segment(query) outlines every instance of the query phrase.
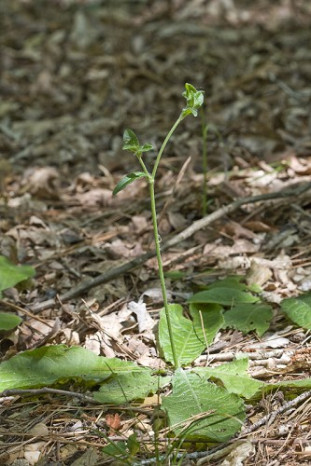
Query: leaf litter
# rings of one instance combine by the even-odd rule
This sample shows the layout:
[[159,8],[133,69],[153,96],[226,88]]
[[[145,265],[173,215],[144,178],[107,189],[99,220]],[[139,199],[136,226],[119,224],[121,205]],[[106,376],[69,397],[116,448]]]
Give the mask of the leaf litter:
[[[207,135],[208,168],[207,183],[208,214],[240,198],[279,192],[310,180],[311,165],[310,112],[310,5],[306,2],[254,2],[251,7],[241,2],[158,1],[154,2],[60,2],[27,2],[1,2],[1,44],[3,51],[0,114],[0,253],[14,262],[32,266],[37,270],[31,286],[12,288],[2,292],[1,311],[14,312],[24,320],[13,332],[1,335],[1,353],[5,362],[27,350],[58,344],[77,345],[99,355],[134,361],[154,369],[165,368],[154,346],[160,305],[156,291],[135,302],[147,290],[159,290],[155,261],[151,258],[109,282],[89,289],[68,302],[59,298],[83,282],[122,265],[153,249],[145,180],[131,184],[114,199],[111,192],[126,170],[135,170],[132,158],[121,152],[123,128],[132,126],[143,139],[158,147],[175,114],[175,104],[185,82],[191,81],[206,91],[206,119],[211,128]],[[298,302],[304,312],[297,312],[291,301],[283,301],[287,318],[277,305],[286,298],[295,300],[300,291],[310,291],[310,199],[307,192],[298,196],[248,204],[218,219],[163,252],[170,292],[176,302],[185,301],[183,293],[193,293],[230,274],[246,275],[248,286],[259,285],[274,314],[269,329],[263,336],[222,327],[206,352],[203,335],[202,353],[195,361],[195,367],[221,373],[222,361],[239,361],[239,353],[249,357],[249,374],[259,382],[292,384],[310,376],[308,302]],[[107,432],[114,441],[124,442],[140,431],[140,443],[146,445],[145,455],[152,454],[152,411],[143,401],[130,409],[93,406],[73,396],[46,393],[38,397],[5,396],[1,398],[1,463],[6,464],[49,462],[79,465],[79,457],[88,453],[90,464],[98,464],[98,453],[107,440],[99,434]],[[189,120],[171,141],[167,158],[160,164],[158,204],[163,245],[201,217],[202,138],[196,122]],[[284,411],[253,432],[251,445],[238,454],[238,442],[232,451],[243,464],[309,464],[308,404],[303,404],[295,411]],[[250,406],[245,431],[265,415],[286,407],[282,392],[274,391]],[[142,397],[148,395],[148,374],[141,377]],[[53,304],[36,314],[36,306],[52,298]],[[204,464],[194,454],[185,461],[192,464]],[[191,160],[176,183],[176,179],[189,155]],[[210,457],[214,464],[221,464],[223,457]],[[122,400],[122,391],[116,382],[115,389]],[[69,388],[78,393],[79,384]],[[209,417],[198,422],[208,425]]]

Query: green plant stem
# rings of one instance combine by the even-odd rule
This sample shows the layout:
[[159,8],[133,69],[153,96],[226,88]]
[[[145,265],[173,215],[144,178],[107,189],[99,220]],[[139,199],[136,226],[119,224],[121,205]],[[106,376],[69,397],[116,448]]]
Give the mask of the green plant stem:
[[158,230],[155,197],[154,186],[157,169],[161,159],[161,157],[168,142],[178,125],[184,118],[182,112],[170,130],[165,138],[159,151],[151,175],[148,171],[141,157],[137,157],[148,181],[150,193],[150,197],[152,218],[156,253],[163,300],[169,336],[175,369],[179,367],[179,363],[176,352],[172,327],[167,296],[167,292],[165,282],[162,259],[161,255],[160,240]]
[[151,209],[153,226],[155,243],[156,253],[158,265],[162,294],[168,330],[171,346],[174,363],[175,368],[179,368],[179,363],[176,352],[173,333],[171,321],[167,296],[167,292],[165,282],[162,260],[161,254],[160,241],[158,230],[156,209],[154,187],[154,180],[152,177],[148,179],[149,183],[150,196],[151,204]]
[[202,159],[203,181],[202,204],[202,214],[203,218],[206,215],[207,211],[207,134],[208,128],[206,124],[206,120],[204,110],[201,106],[200,112],[201,114],[202,136]]
[[145,173],[147,180],[150,180],[151,179],[151,175],[148,170],[144,162],[141,157],[136,155],[140,164],[142,168],[144,173]]
[[163,142],[158,154],[152,171],[152,178],[155,179],[156,174],[159,163],[164,150],[168,142],[175,130],[179,124],[184,118],[181,113],[180,115],[174,124],[171,129],[168,133]]

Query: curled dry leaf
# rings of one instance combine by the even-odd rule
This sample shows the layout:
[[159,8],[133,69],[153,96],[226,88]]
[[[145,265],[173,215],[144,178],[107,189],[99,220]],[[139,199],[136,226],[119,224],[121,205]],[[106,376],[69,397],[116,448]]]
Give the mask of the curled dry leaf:
[[24,181],[24,185],[23,192],[29,192],[34,195],[38,198],[45,199],[57,199],[59,196],[58,190],[59,188],[59,179],[60,175],[57,169],[53,167],[42,167],[40,168],[36,168],[25,174]]
[[74,200],[83,206],[91,207],[94,206],[110,206],[112,199],[112,191],[108,189],[97,188],[95,189],[90,189],[89,191],[82,193],[78,193],[71,197],[71,201]]
[[251,264],[250,268],[247,273],[246,278],[246,283],[249,285],[257,285],[261,286],[265,284],[272,276],[272,272],[270,268],[263,265],[253,260],[251,260]]
[[138,324],[138,328],[140,333],[148,330],[154,329],[153,328],[155,324],[154,320],[152,319],[147,310],[146,305],[145,303],[141,301],[137,303],[133,301],[131,301],[128,305],[128,309],[136,315]]

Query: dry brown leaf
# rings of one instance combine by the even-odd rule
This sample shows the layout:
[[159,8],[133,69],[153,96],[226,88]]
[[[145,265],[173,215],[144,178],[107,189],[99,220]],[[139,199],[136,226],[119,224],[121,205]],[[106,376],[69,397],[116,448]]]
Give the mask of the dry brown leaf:
[[251,260],[251,264],[249,269],[246,275],[246,283],[249,285],[257,285],[261,286],[265,284],[272,276],[272,272],[270,268],[265,266],[264,265],[253,260]]
[[254,232],[234,221],[230,221],[225,224],[224,229],[225,232],[236,239],[239,238],[244,238],[251,239],[251,240],[257,237],[257,236]]
[[23,192],[29,192],[34,195],[38,198],[45,199],[57,199],[59,196],[59,181],[60,175],[57,169],[53,167],[43,167],[41,168],[37,168],[27,171],[24,176],[24,185]]
[[71,202],[75,201],[83,206],[90,207],[96,207],[94,206],[102,207],[109,206],[112,202],[112,191],[108,189],[99,188],[95,188],[83,193],[77,193],[70,198]]
[[140,301],[137,303],[133,301],[131,301],[128,305],[128,309],[135,314],[137,319],[138,325],[138,329],[140,333],[145,331],[148,330],[152,330],[155,325],[155,322],[151,317],[147,310],[146,305],[144,302]]
[[238,239],[240,240],[236,240],[232,246],[228,246],[222,245],[217,246],[213,243],[206,244],[203,251],[203,255],[211,256],[217,258],[221,258],[226,257],[232,255],[244,254],[249,253],[253,253],[258,252],[259,246],[254,244],[247,240],[243,239]]

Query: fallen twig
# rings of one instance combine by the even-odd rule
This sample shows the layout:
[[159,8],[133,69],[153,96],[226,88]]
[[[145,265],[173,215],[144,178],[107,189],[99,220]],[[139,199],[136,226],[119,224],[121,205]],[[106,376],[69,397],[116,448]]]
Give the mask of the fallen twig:
[[38,389],[11,389],[3,391],[0,395],[2,397],[6,397],[19,395],[24,396],[36,396],[44,394],[53,394],[69,396],[73,398],[78,398],[85,402],[95,404],[101,404],[93,398],[78,392],[64,390],[52,388],[45,387]]
[[[227,205],[206,216],[201,219],[194,222],[184,230],[169,240],[162,244],[161,250],[164,251],[176,245],[192,236],[193,234],[209,225],[220,218],[236,210],[242,206],[248,204],[277,199],[295,197],[295,201],[298,196],[311,189],[311,182],[299,184],[296,188],[287,189],[282,191],[270,193],[238,199]],[[92,288],[110,281],[138,267],[157,254],[153,250],[138,257],[120,266],[99,275],[98,277],[89,279],[82,282],[76,287],[67,292],[59,296],[59,301],[64,302],[77,297],[88,291]],[[56,303],[55,299],[50,299],[32,306],[32,312],[37,313],[52,306]]]
[[281,414],[290,409],[296,406],[307,399],[311,397],[311,390],[303,393],[298,396],[292,400],[285,403],[280,407],[276,410],[268,414],[255,423],[249,427],[244,429],[241,434],[241,438],[253,432],[263,425],[267,424],[271,425],[279,414]]

